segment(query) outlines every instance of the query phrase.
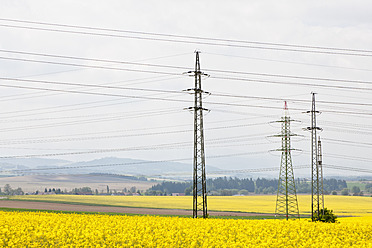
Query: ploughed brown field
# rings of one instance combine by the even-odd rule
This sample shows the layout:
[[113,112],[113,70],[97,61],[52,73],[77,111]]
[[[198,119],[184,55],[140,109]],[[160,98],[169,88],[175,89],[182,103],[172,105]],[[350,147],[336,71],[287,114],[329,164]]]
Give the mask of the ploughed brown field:
[[[16,208],[25,209],[48,210],[64,211],[85,212],[96,212],[119,213],[137,214],[160,215],[192,215],[192,210],[172,209],[162,209],[140,208],[117,207],[101,206],[96,206],[68,204],[57,203],[43,202],[21,201],[4,200],[0,200],[0,208]],[[253,213],[235,212],[209,211],[208,213],[213,216],[256,216],[260,215],[265,216],[270,216],[273,214],[263,214]]]

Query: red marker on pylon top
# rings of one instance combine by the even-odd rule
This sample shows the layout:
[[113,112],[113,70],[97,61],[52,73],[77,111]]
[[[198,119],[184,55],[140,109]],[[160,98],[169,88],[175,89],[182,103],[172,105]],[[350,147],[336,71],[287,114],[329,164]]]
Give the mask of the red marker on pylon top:
[[285,116],[289,116],[288,106],[287,105],[287,101],[285,101],[284,110],[284,112]]

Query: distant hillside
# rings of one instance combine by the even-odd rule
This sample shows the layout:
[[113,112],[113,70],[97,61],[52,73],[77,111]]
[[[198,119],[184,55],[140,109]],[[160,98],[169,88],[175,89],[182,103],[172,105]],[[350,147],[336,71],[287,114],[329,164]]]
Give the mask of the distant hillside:
[[36,168],[46,166],[60,166],[65,165],[71,163],[71,161],[58,159],[54,159],[36,158],[13,158],[9,159],[1,159],[0,162],[0,167],[1,167],[6,164],[17,166],[25,166],[29,168]]
[[[172,173],[172,177],[177,177],[190,176],[192,172],[192,164],[188,164],[175,162],[164,162],[140,160],[125,158],[107,157],[105,158],[80,162],[72,162],[65,160],[32,158],[26,159],[8,159],[0,162],[1,176],[11,176],[43,174],[84,174],[101,173],[133,175],[158,176],[165,176]],[[217,171],[221,169],[207,165],[207,170]]]
[[106,192],[108,185],[111,190],[121,191],[125,188],[135,187],[140,190],[145,190],[159,182],[153,181],[145,181],[142,179],[136,179],[129,176],[125,176],[106,174],[85,174],[81,175],[77,174],[71,175],[32,175],[8,177],[0,177],[0,188],[3,188],[5,184],[10,184],[12,188],[21,187],[23,191],[31,193],[37,191],[44,192],[45,188],[56,188],[54,189],[60,188],[63,192],[66,188],[68,192],[74,188],[90,187],[93,190],[97,189],[100,192]]

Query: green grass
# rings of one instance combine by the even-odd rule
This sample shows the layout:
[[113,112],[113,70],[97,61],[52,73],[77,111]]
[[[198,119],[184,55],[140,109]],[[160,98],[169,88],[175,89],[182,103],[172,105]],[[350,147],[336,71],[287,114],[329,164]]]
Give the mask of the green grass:
[[[6,200],[19,201],[35,201],[52,203],[77,205],[94,206],[117,207],[118,207],[117,205],[103,204],[84,203],[64,201],[51,201],[20,199],[12,199],[10,198]],[[259,213],[250,213],[252,214],[256,214],[258,215],[246,216],[209,216],[209,218],[224,219],[283,219],[283,218],[272,216],[262,215]],[[81,212],[65,211],[43,210],[36,210],[30,209],[30,211],[52,212],[61,213],[77,213],[100,214],[123,215],[147,215],[145,214],[134,214],[118,213],[96,212]],[[192,216],[190,215],[158,215],[160,216],[175,217],[192,218]],[[122,206],[121,206],[119,207],[131,208],[148,208],[146,207]],[[213,212],[229,212],[233,213],[238,211],[221,211],[213,210]],[[300,218],[309,218],[309,215],[300,215]],[[164,209],[162,208],[157,208],[151,207],[151,209]],[[0,208],[1,211],[3,209],[1,208]],[[22,211],[22,209],[19,210]]]
[[[13,212],[40,212],[55,213],[72,214],[76,214],[107,215],[111,215],[140,216],[144,216],[148,214],[138,214],[124,213],[102,212],[96,212],[74,211],[62,211],[52,210],[32,209],[10,208],[1,208],[0,206],[0,211]],[[274,216],[263,216],[260,215],[256,216],[209,216],[209,218],[214,219],[276,219],[276,217]],[[150,215],[152,216],[171,217],[188,218],[192,218],[192,216],[190,215]],[[309,216],[301,216],[301,218],[305,218]]]
[[[78,202],[70,201],[59,201],[49,200],[29,199],[18,199],[20,198],[15,199],[10,197],[11,198],[5,199],[0,199],[0,201],[3,200],[18,201],[22,201],[41,202],[51,203],[62,204],[76,205],[91,206],[111,207],[115,207],[134,208],[142,208],[149,209],[147,208],[154,209],[163,209],[165,208],[149,207],[135,206],[125,205],[121,205],[119,206],[114,204],[100,203],[95,204],[95,203]],[[193,210],[191,209],[180,209],[183,210]]]
[[71,213],[78,214],[91,214],[110,215],[141,215],[139,214],[122,213],[104,212],[93,212],[75,211],[65,211],[51,210],[33,209],[14,208],[6,208],[0,207],[0,211],[13,212],[41,212],[54,213],[58,213],[73,214]]

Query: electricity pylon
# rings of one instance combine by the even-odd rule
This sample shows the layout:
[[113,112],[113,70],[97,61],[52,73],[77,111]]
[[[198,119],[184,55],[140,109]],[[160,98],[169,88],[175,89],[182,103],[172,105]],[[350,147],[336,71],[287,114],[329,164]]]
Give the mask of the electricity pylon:
[[208,76],[208,75],[200,71],[199,51],[195,51],[196,55],[195,71],[187,72],[195,77],[195,87],[192,89],[188,89],[194,91],[195,98],[194,99],[194,107],[190,107],[187,109],[192,109],[194,112],[194,148],[193,171],[193,218],[204,217],[202,218],[207,218],[207,202],[206,179],[205,161],[204,144],[203,115],[203,111],[208,110],[202,107],[202,99],[203,93],[207,93],[202,90],[201,85],[201,80],[202,76]]
[[311,191],[312,195],[311,200],[311,217],[312,221],[319,221],[321,208],[323,207],[323,200],[322,179],[321,167],[319,165],[318,149],[317,136],[317,130],[321,131],[322,129],[319,127],[317,127],[316,120],[316,115],[320,111],[316,111],[315,104],[315,93],[311,93],[312,95],[312,107],[311,111],[307,111],[307,113],[311,113],[311,127],[307,127],[307,130],[311,131]]
[[320,181],[321,179],[320,185],[321,189],[320,187],[321,196],[320,201],[321,201],[320,205],[322,212],[323,215],[324,213],[324,191],[323,176],[322,159],[322,149],[320,137],[319,135],[318,144],[318,166],[320,174]]
[[282,152],[277,195],[276,207],[275,214],[281,216],[285,216],[287,220],[294,217],[299,219],[299,211],[295,185],[294,174],[292,165],[291,152],[293,149],[291,148],[290,137],[296,135],[290,132],[290,123],[295,120],[292,120],[289,116],[287,105],[285,101],[285,113],[279,122],[281,123],[281,135],[274,135],[277,137],[281,137],[282,144],[282,148],[277,150]]

